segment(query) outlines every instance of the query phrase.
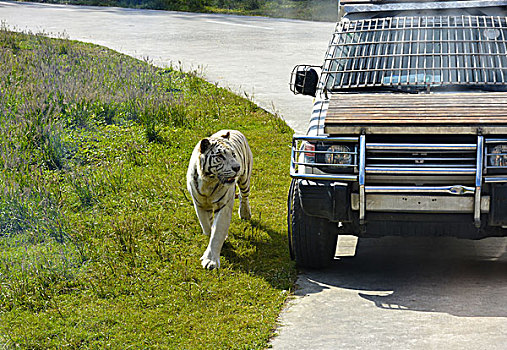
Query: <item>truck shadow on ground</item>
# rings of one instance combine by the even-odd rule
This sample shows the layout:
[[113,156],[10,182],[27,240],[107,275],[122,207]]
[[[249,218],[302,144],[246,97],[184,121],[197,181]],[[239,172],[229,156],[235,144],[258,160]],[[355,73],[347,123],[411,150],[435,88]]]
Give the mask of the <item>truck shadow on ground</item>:
[[319,292],[331,288],[341,288],[358,291],[358,296],[373,303],[378,307],[384,309],[445,313],[461,317],[507,317],[507,238],[490,238],[479,241],[462,240],[451,238],[408,238],[387,237],[379,239],[359,239],[354,257],[337,257],[329,269],[322,271],[303,271],[298,280],[299,289],[295,295],[306,295]]

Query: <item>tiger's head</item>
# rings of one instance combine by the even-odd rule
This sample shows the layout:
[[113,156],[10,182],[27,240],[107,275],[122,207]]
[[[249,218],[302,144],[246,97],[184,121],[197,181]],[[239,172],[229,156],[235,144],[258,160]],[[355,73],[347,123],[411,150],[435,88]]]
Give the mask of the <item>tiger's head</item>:
[[228,132],[220,138],[207,138],[200,141],[200,156],[199,154],[200,167],[202,174],[205,177],[218,179],[223,184],[233,184],[241,168],[241,166],[236,157],[236,155],[229,142],[230,133]]

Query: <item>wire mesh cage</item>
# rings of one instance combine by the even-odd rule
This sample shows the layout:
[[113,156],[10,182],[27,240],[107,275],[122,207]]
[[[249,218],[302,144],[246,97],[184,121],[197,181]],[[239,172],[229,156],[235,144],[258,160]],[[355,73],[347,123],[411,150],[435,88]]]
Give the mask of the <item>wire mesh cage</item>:
[[427,16],[423,17],[393,17],[358,20],[343,20],[338,24],[328,50],[323,68],[325,88],[329,91],[354,88],[389,86],[425,86],[474,85],[505,85],[507,76],[507,51],[506,47],[507,27],[507,18],[498,16]]

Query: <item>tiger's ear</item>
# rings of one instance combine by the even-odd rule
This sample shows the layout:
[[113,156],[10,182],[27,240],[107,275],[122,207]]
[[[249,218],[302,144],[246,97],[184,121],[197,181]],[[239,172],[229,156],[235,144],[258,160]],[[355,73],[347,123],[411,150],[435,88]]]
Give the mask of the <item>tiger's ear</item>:
[[225,133],[227,134],[222,135],[222,138],[227,139],[229,139],[230,135],[230,132]]
[[205,153],[206,151],[211,145],[210,141],[208,139],[204,139],[200,141],[200,151],[201,153]]

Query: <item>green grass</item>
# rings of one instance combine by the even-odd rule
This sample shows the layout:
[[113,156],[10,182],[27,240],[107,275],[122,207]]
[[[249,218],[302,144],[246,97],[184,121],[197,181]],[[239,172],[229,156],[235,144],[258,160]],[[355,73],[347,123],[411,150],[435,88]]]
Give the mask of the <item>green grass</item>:
[[[101,47],[41,36],[13,33],[1,28],[0,33],[0,248],[0,348],[84,348],[257,349],[266,347],[276,325],[276,319],[294,284],[295,269],[286,248],[285,203],[289,180],[286,169],[292,132],[284,122],[260,109],[252,102],[205,82],[193,73],[184,73],[176,69],[161,69]],[[222,251],[222,269],[210,272],[202,269],[199,260],[208,242],[202,234],[185,186],[186,169],[194,145],[201,139],[223,128],[239,129],[247,136],[254,155],[251,201],[253,219],[247,223],[234,216],[227,241]]]
[[218,13],[239,15],[262,16],[308,20],[337,22],[337,8],[338,0],[27,0],[35,2],[53,3],[79,5],[125,7],[147,9],[212,13]]
[[244,15],[257,16],[264,16],[278,18],[285,18],[305,20],[319,21],[336,22],[338,18],[338,0],[249,0],[245,1],[216,1],[205,7],[203,12]]

